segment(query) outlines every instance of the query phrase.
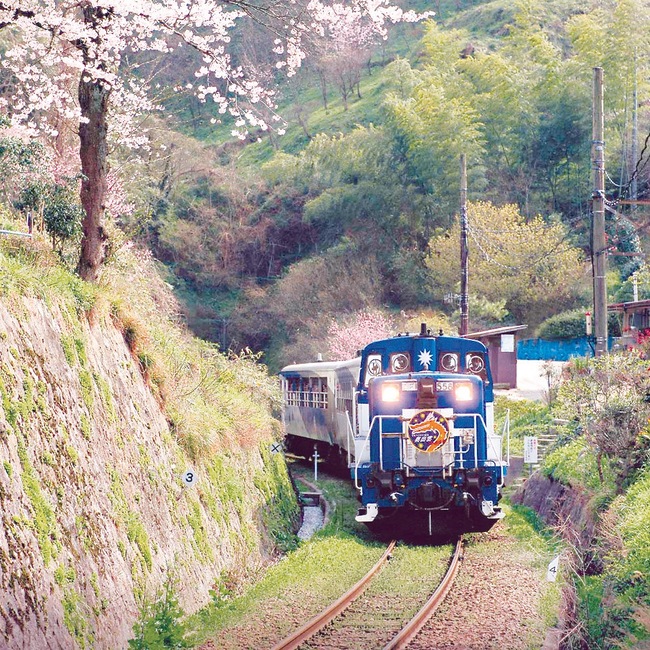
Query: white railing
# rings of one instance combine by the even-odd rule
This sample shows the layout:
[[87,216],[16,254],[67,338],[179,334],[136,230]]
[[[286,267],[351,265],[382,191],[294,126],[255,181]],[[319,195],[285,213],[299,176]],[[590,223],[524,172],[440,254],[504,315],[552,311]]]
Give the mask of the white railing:
[[[455,414],[454,419],[467,418],[472,418],[473,422],[474,438],[473,442],[474,450],[474,466],[479,467],[478,448],[476,441],[476,433],[479,421],[486,433],[486,457],[480,460],[485,463],[492,462],[500,468],[499,486],[504,484],[504,466],[509,466],[510,452],[509,419],[509,410],[508,412],[502,436],[487,435],[487,428],[483,415],[476,413]],[[363,437],[354,437],[354,431],[348,417],[349,428],[348,435],[348,465],[350,466],[350,452],[351,444],[350,433],[352,434],[355,446],[354,480],[356,489],[361,489],[358,479],[358,468],[360,460],[369,449],[370,437],[376,423],[378,423],[380,440],[379,449],[379,460],[380,468],[383,472],[383,439],[398,437],[403,440],[403,431],[395,432],[383,432],[383,421],[401,419],[401,416],[389,415],[378,415],[373,417],[367,435]],[[441,452],[454,458],[445,467],[453,465],[458,461],[458,467],[462,469],[465,461],[464,457],[470,449],[471,443],[463,445],[461,441],[458,448],[450,452]],[[503,454],[502,443],[504,436],[507,441],[507,461],[503,463]],[[400,445],[399,452],[399,464],[403,466],[403,449]],[[463,439],[464,433],[452,434],[452,438]],[[363,443],[360,449],[357,448],[358,443]]]
[[328,406],[328,395],[327,391],[287,391],[286,396],[286,404],[290,406],[295,406],[321,408],[326,409]]
[[347,458],[347,462],[348,468],[351,467],[352,461],[352,454],[351,449],[355,439],[355,431],[351,420],[349,411],[345,410],[346,422],[346,440]]

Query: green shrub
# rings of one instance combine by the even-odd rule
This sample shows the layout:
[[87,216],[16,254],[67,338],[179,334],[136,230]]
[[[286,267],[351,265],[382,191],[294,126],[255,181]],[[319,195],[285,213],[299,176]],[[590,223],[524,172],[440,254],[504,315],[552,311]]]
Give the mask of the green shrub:
[[153,603],[145,603],[141,610],[140,618],[133,627],[134,638],[128,641],[129,650],[149,650],[178,649],[191,647],[185,639],[185,627],[182,621],[184,613],[179,605],[172,581],[168,579],[163,587],[162,591]]
[[523,437],[528,436],[538,436],[547,433],[552,421],[549,407],[542,403],[528,400],[514,400],[499,395],[495,401],[495,433],[500,434],[502,433],[506,417],[509,413],[510,429],[510,450],[512,454],[523,454]]
[[620,507],[618,511],[619,519],[617,527],[626,552],[614,556],[609,559],[613,562],[613,570],[619,582],[619,586],[630,596],[650,607],[650,584],[647,578],[650,574],[650,466],[646,466],[645,471],[621,499]]
[[614,477],[607,464],[602,465],[603,478],[606,486],[601,485],[596,451],[587,442],[582,436],[570,442],[551,451],[544,460],[543,469],[544,474],[567,485],[576,487],[580,486],[599,491],[603,488],[614,490]]
[[580,621],[584,627],[584,646],[594,650],[608,650],[615,647],[621,647],[619,643],[624,635],[624,624],[629,612],[618,603],[609,581],[604,576],[587,576],[576,584],[580,603],[578,613]]
[[[585,316],[586,308],[579,308],[573,310],[554,315],[543,322],[538,329],[538,336],[543,339],[550,340],[560,340],[578,338],[586,335],[586,327]],[[608,332],[609,336],[621,336],[620,323],[616,314],[610,313],[608,316]]]

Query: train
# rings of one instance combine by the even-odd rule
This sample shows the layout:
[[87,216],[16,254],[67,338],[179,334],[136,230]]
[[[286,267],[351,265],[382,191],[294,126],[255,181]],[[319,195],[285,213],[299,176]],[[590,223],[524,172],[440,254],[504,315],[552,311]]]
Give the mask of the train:
[[358,492],[360,503],[356,519],[376,531],[412,530],[429,534],[486,531],[505,516],[499,503],[509,464],[507,430],[495,434],[493,384],[487,347],[472,338],[432,333],[423,322],[419,333],[406,333],[370,343],[353,359],[342,361],[321,361],[289,365],[280,370],[286,450],[304,458],[322,457],[333,466],[346,468]]

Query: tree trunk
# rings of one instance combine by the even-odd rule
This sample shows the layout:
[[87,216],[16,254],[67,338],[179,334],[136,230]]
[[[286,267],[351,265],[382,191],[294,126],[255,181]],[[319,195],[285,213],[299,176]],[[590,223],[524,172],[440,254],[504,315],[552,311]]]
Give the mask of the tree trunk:
[[83,233],[78,271],[82,279],[93,282],[97,280],[100,267],[105,257],[106,234],[103,225],[108,168],[107,157],[107,117],[108,103],[111,90],[110,86],[101,80],[84,80],[83,74],[79,84],[78,92],[82,118],[79,128],[81,169],[83,174],[80,197],[85,213],[83,221]]
[[[78,89],[78,96],[81,114],[79,129],[81,170],[83,174],[80,197],[85,214],[82,225],[83,231],[80,257],[77,270],[82,279],[92,282],[97,281],[100,268],[104,260],[107,237],[104,228],[105,198],[107,187],[108,164],[107,159],[107,142],[108,128],[107,119],[109,100],[112,88],[110,84],[93,74],[89,74],[84,70],[81,74]],[[85,65],[91,68],[97,66],[98,53],[102,53],[102,24],[109,16],[109,10],[89,4],[83,8],[84,21],[92,34],[90,40],[80,39],[75,45],[81,50]],[[99,63],[99,69],[105,71],[104,63]]]
[[322,98],[325,111],[328,112],[327,89],[327,82],[325,74],[322,70],[319,70],[318,73],[320,84]]

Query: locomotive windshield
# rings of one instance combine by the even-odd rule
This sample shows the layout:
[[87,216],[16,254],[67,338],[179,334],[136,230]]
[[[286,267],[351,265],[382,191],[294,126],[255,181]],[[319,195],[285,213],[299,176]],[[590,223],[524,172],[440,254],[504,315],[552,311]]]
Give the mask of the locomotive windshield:
[[437,344],[437,355],[433,346],[430,350],[416,350],[380,351],[375,349],[367,353],[363,372],[363,383],[366,388],[371,378],[389,375],[406,374],[423,370],[476,375],[481,377],[485,383],[489,383],[486,356],[483,351],[475,350],[450,349],[441,343]]
[[401,352],[399,353],[395,353],[390,355],[390,362],[389,366],[391,374],[399,374],[409,372],[412,370],[411,362],[410,358],[410,354]]
[[367,377],[374,377],[381,376],[382,372],[382,367],[381,354],[372,354],[368,356],[367,367]]

